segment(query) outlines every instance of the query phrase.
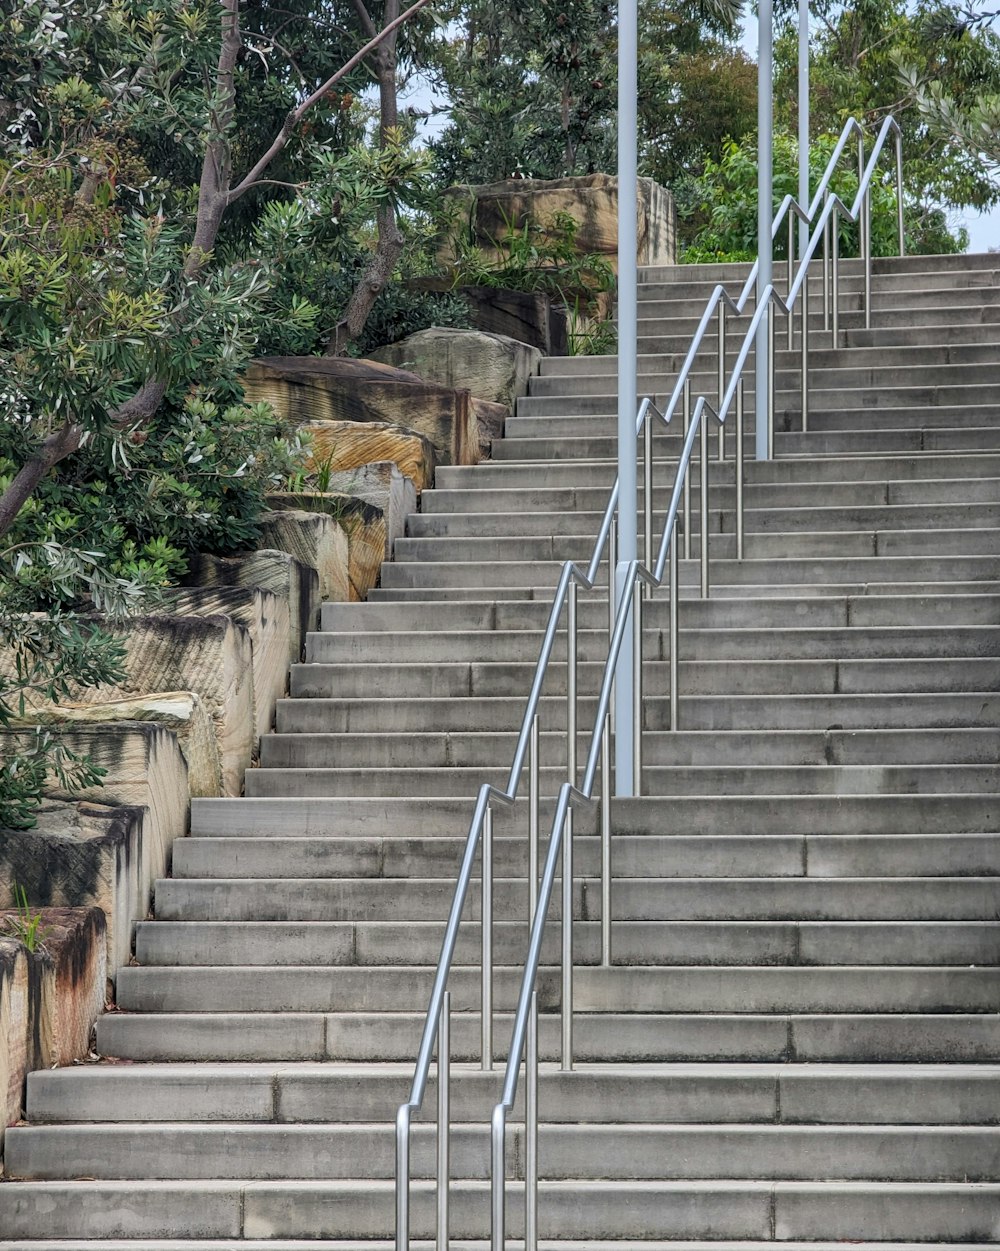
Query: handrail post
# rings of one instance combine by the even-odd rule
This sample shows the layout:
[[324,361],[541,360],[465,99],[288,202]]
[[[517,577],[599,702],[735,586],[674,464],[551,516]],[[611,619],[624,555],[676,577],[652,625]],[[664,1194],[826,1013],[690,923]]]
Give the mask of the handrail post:
[[898,248],[900,257],[905,256],[905,243],[904,220],[903,191],[902,135],[897,131],[895,135],[897,214]]
[[[830,266],[832,254],[831,247],[831,219],[828,215],[824,220],[823,231],[823,264],[822,268],[823,290],[824,331],[830,330]],[[829,193],[827,189],[824,193],[824,211],[829,199]]]
[[[786,301],[791,289],[794,278],[795,224],[796,215],[789,211],[788,216],[788,245]],[[792,312],[787,314],[787,351],[792,351],[794,347],[794,328]]]
[[868,188],[862,189],[864,170],[864,135],[858,134],[858,182],[861,201],[859,208],[858,233],[859,237],[859,251],[862,263],[863,277],[864,324],[866,329],[870,328],[871,322],[871,253],[870,230],[870,192]]
[[[744,452],[743,448],[744,428],[744,384],[741,376],[736,394],[736,536],[737,560],[741,562],[744,558]],[[672,622],[671,648],[673,648],[673,620]]]
[[[617,518],[613,516],[609,530],[608,541],[608,634],[609,644],[614,634],[616,614],[616,581],[617,559]],[[610,721],[612,736],[614,731],[616,717],[614,691],[614,684],[612,684],[610,704]]]
[[775,328],[774,307],[772,306],[768,320],[767,350],[768,356],[767,419],[767,431],[768,459],[774,459],[775,424],[776,415],[774,363],[775,365]]
[[506,1151],[506,1118],[503,1106],[499,1105],[494,1109],[491,1127],[491,1251],[505,1251]]
[[[566,812],[563,840],[562,896],[562,1069],[569,1071],[573,1066],[572,1014],[573,938],[572,926],[573,914],[573,811],[570,805]],[[576,781],[577,739],[576,722],[577,672],[577,587],[575,582],[571,582],[568,589],[567,611],[567,780],[575,787]]]
[[[683,494],[684,560],[690,560],[692,548],[691,541],[691,509],[690,464],[684,475]],[[682,447],[686,442],[691,420],[691,386],[689,378],[684,384],[682,414]]]
[[525,1122],[525,1251],[537,1251],[538,1234],[537,1221],[538,1161],[538,1089],[539,1067],[538,1042],[538,1001],[537,991],[532,991],[526,1041]]
[[[647,569],[652,569],[654,560],[653,547],[653,454],[652,440],[653,430],[651,410],[647,410],[644,420],[643,436],[644,464],[643,486],[644,492],[643,508],[644,512],[644,561]],[[652,586],[647,584],[647,595],[652,593]]]
[[601,963],[607,968],[612,962],[611,921],[611,851],[611,771],[610,714],[605,717],[601,754],[601,896],[602,900],[601,919]]
[[493,954],[492,950],[493,896],[493,818],[492,810],[488,805],[484,817],[482,841],[481,945],[482,949],[481,990],[481,1067],[483,1071],[491,1071],[493,1066]]
[[808,364],[809,342],[809,302],[808,275],[802,285],[801,292],[800,394],[803,432],[808,432]]
[[[724,303],[721,299],[718,306],[718,359],[717,382],[717,410],[721,412],[725,389],[726,318],[726,308]],[[718,458],[721,464],[725,459],[725,429],[724,424],[720,424],[719,435]]]
[[834,348],[839,347],[839,211],[836,203],[831,214],[831,284],[832,306],[832,339]]
[[641,778],[643,714],[642,699],[642,620],[643,588],[641,580],[637,580],[633,587],[633,626],[634,636],[633,659],[633,679],[635,695],[633,709],[634,790],[634,794],[639,797],[642,793],[642,782]]
[[408,1105],[404,1105],[398,1110],[396,1126],[396,1234],[395,1245],[396,1251],[409,1251],[410,1244],[409,1233],[410,1144],[409,1140],[410,1110]]
[[532,720],[529,744],[529,820],[528,843],[528,920],[530,925],[533,920],[537,901],[539,857],[540,749],[540,716],[536,713]]
[[[676,731],[679,727],[679,592],[677,537],[677,523],[675,518],[669,549],[669,645],[670,685],[670,731]],[[741,444],[737,444],[738,463],[742,462]],[[741,433],[738,428],[737,437]]]
[[708,428],[705,408],[703,407],[700,416],[700,466],[700,559],[701,577],[700,592],[703,599],[709,597],[709,506],[708,441]]
[[437,1251],[449,1251],[450,1146],[450,1022],[451,992],[446,990],[443,996],[438,1031],[437,1049],[438,1089],[437,1112]]

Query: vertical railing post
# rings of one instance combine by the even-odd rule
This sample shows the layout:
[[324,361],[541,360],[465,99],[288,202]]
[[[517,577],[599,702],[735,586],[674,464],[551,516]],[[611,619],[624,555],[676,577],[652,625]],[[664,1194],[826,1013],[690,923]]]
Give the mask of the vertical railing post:
[[492,809],[487,806],[484,818],[482,842],[481,957],[481,1066],[484,1071],[493,1070],[493,968],[492,934],[493,916],[493,818]]
[[537,1251],[538,1235],[538,1080],[539,1076],[537,991],[532,991],[527,1027],[526,1051],[525,1098],[525,1251]]
[[859,240],[859,251],[862,263],[863,277],[864,324],[866,329],[871,326],[871,252],[870,229],[870,194],[867,188],[862,192],[864,169],[864,136],[858,135],[858,181],[860,198],[858,228]]
[[[677,536],[677,522],[675,518],[668,549],[669,587],[669,631],[670,731],[676,731],[679,727],[679,591]],[[742,460],[742,451],[738,446],[737,457]]]
[[[822,269],[823,285],[823,302],[824,320],[823,327],[824,331],[829,331],[831,310],[830,303],[830,267],[832,255],[831,244],[831,219],[828,215],[824,220],[823,231],[823,265]],[[829,199],[829,191],[824,191],[824,212]]]
[[774,364],[775,360],[775,328],[774,307],[772,306],[768,322],[767,350],[768,356],[767,425],[768,459],[774,459],[775,426],[776,416]]
[[700,562],[701,576],[700,591],[702,599],[709,597],[709,482],[707,409],[703,404],[700,415],[699,445],[700,461],[699,467],[700,475]]
[[832,316],[832,340],[834,349],[839,347],[839,211],[836,203],[831,214],[831,294]]
[[[647,410],[644,419],[643,439],[644,459],[643,487],[644,493],[643,507],[644,517],[644,561],[647,569],[652,569],[653,561],[653,464],[652,454],[653,416],[652,410]],[[652,585],[647,585],[647,596],[652,593]]]
[[396,1228],[395,1251],[409,1251],[410,1246],[409,1231],[409,1214],[410,1160],[409,1141],[410,1109],[408,1105],[403,1105],[397,1113],[396,1130]]
[[505,1229],[506,1167],[506,1116],[504,1106],[498,1104],[494,1109],[491,1130],[491,1251],[505,1251],[506,1246]]
[[[573,1067],[572,1008],[573,946],[573,811],[570,805],[566,812],[563,835],[562,894],[562,1069],[569,1070]],[[567,606],[567,780],[573,787],[576,783],[577,731],[577,583],[569,583]]]
[[601,757],[601,901],[601,963],[607,968],[612,962],[612,943],[611,939],[612,917],[611,892],[612,888],[611,805],[611,783],[610,716],[606,716],[602,740]]
[[529,818],[528,843],[528,918],[529,926],[533,922],[537,898],[539,861],[540,769],[540,716],[536,712],[531,723],[529,746]]
[[[692,551],[691,538],[691,499],[689,463],[688,470],[685,471],[683,486],[683,519],[684,541],[684,560],[690,560]],[[691,414],[691,386],[689,378],[684,385],[682,411],[682,446],[686,445],[687,436],[690,428]]]
[[634,794],[639,797],[642,793],[642,780],[641,776],[642,756],[643,709],[642,700],[642,637],[643,621],[642,606],[644,597],[642,582],[638,579],[633,586],[633,626],[634,638],[633,661],[634,672],[633,677],[635,695],[633,711],[634,790]]
[[[795,228],[796,219],[795,214],[789,209],[788,218],[788,247],[786,301],[791,290],[794,276]],[[787,317],[787,351],[792,351],[794,347],[794,330],[792,314],[789,310]]]
[[437,1103],[438,1124],[437,1129],[437,1251],[449,1251],[450,1147],[450,1058],[451,1054],[450,1023],[451,991],[444,991],[438,1027],[437,1052],[437,1076],[438,1080]]
[[902,148],[902,136],[897,132],[895,136],[896,180],[898,251],[900,258],[905,255],[904,209],[903,200],[903,171]]
[[802,420],[802,432],[808,432],[808,409],[809,401],[808,394],[809,312],[809,292],[808,275],[805,276],[800,292],[801,304],[800,393]]
[[[726,324],[726,307],[721,298],[718,307],[718,359],[717,382],[717,410],[721,412],[725,389]],[[721,464],[725,459],[725,430],[724,425],[720,423],[719,432],[718,458]]]
[[744,426],[744,383],[741,376],[736,395],[736,473],[735,477],[736,495],[736,537],[737,561],[744,560],[744,454],[743,450]]
[[[616,581],[617,559],[617,518],[613,516],[611,520],[608,539],[608,634],[609,644],[614,634],[616,615]],[[614,732],[616,714],[615,710],[614,681],[613,676],[610,703],[610,722],[612,736]]]

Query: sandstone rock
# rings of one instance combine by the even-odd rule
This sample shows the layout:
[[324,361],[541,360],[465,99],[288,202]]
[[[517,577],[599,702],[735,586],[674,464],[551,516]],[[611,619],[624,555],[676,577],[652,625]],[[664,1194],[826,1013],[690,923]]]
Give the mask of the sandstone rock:
[[268,501],[273,509],[299,509],[314,513],[323,513],[335,519],[348,539],[348,563],[349,597],[352,601],[364,600],[369,590],[377,584],[388,545],[385,517],[381,508],[360,499],[336,492],[311,492],[295,493],[287,492],[268,495]]
[[29,1000],[27,954],[20,944],[5,938],[0,938],[0,1147],[2,1143],[4,1129],[18,1121],[22,1115],[24,1083],[28,1067],[28,1004]]
[[483,459],[491,457],[493,442],[502,439],[506,419],[511,415],[511,411],[506,405],[473,398],[472,403],[478,426],[481,454]]
[[476,286],[462,286],[459,291],[469,304],[471,320],[482,331],[513,338],[546,355],[565,356],[569,351],[569,321],[567,311],[551,296],[542,292],[523,292]]
[[[252,363],[245,378],[247,399],[269,402],[280,417],[292,426],[323,420],[392,424],[424,435],[433,444],[438,464],[474,464],[479,457],[468,393],[428,383],[413,374],[374,361],[308,357],[266,357]],[[361,463],[386,457],[368,456]],[[333,468],[351,468],[338,462]],[[313,458],[322,464],[321,455]]]
[[263,540],[269,547],[287,551],[297,559],[315,568],[319,575],[319,588],[321,599],[326,602],[344,602],[350,599],[348,538],[344,530],[334,518],[321,513],[290,510],[264,513],[260,522]]
[[333,471],[351,471],[372,463],[389,461],[395,464],[402,475],[413,482],[417,494],[432,485],[436,463],[434,447],[427,437],[412,430],[388,424],[328,420],[322,421],[315,420],[303,423],[300,429],[312,440],[312,463]]
[[[66,722],[91,724],[115,721],[148,721],[160,724],[175,735],[187,764],[189,793],[193,797],[220,797],[224,792],[221,760],[213,722],[199,694],[189,691],[173,691],[140,696],[129,696],[91,705],[69,701],[58,705],[49,704],[33,711],[25,720],[32,723],[55,724]],[[284,652],[281,658],[288,670]]]
[[516,400],[527,393],[529,378],[538,372],[542,353],[537,349],[508,336],[480,331],[432,327],[374,351],[373,358],[393,366],[411,371],[427,381],[453,388],[470,390],[474,406],[479,399],[505,405],[512,411]]
[[[554,180],[507,180],[490,185],[451,187],[446,194],[457,204],[457,217],[463,224],[471,222],[475,243],[488,251],[492,242],[501,238],[510,227],[519,228],[527,218],[544,225],[558,213],[568,213],[579,223],[575,243],[580,254],[601,254],[617,271],[617,221],[618,179],[605,173],[592,175]],[[676,263],[676,216],[670,192],[650,179],[640,178],[637,182],[637,256],[639,265],[667,265]],[[454,253],[448,248],[441,259],[450,261]]]
[[[187,614],[212,616],[221,613],[246,628],[249,634],[252,654],[255,727],[256,738],[272,729],[277,700],[285,693],[288,682],[288,640],[290,625],[289,607],[287,601],[275,592],[259,587],[209,587],[185,589],[170,592],[171,609],[181,615]],[[202,793],[192,790],[192,795]]]
[[380,509],[386,521],[386,559],[391,559],[395,540],[405,534],[407,516],[417,511],[416,489],[412,480],[401,473],[398,466],[393,461],[376,461],[351,469],[332,472],[328,475],[328,490],[357,498]]
[[317,629],[320,609],[319,576],[315,569],[282,550],[264,549],[225,557],[197,554],[190,563],[189,579],[193,584],[214,588],[225,586],[250,586],[272,591],[287,603],[289,611],[288,659],[290,664],[300,661],[306,632]]
[[[11,907],[15,903],[10,883],[17,882],[25,891],[30,901],[40,906],[96,907],[104,914],[108,977],[113,981],[118,969],[130,961],[133,923],[148,913],[151,881],[140,881],[142,861],[150,859],[144,853],[144,840],[148,833],[149,812],[141,807],[116,806],[87,801],[72,803],[47,800],[40,811],[36,828],[25,831],[0,831],[0,906]],[[0,1066],[3,1058],[2,1028],[0,1024]]]

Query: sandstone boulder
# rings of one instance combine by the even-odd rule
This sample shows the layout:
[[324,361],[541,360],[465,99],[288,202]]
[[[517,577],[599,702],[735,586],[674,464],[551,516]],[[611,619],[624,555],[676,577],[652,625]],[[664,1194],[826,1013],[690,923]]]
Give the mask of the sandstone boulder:
[[263,549],[224,557],[202,554],[196,555],[190,563],[189,581],[195,585],[216,588],[224,586],[258,587],[273,592],[286,602],[289,612],[288,660],[291,665],[300,661],[306,633],[317,628],[320,608],[319,575],[314,568],[282,550]]
[[22,1116],[24,1083],[28,1067],[28,1008],[29,998],[27,953],[21,945],[9,939],[0,937],[0,1146],[2,1142],[4,1129],[18,1121]]
[[329,515],[337,522],[347,537],[348,549],[348,588],[350,601],[364,600],[369,590],[377,584],[388,545],[386,520],[382,509],[361,499],[335,492],[293,492],[269,494],[268,501],[273,509],[296,509]]
[[319,593],[324,602],[344,602],[350,599],[348,538],[345,531],[333,517],[322,513],[297,510],[265,512],[260,521],[263,540],[268,547],[286,551],[298,560],[315,568],[319,576]]
[[[439,464],[474,464],[479,457],[468,393],[428,383],[416,375],[375,361],[308,357],[269,357],[252,362],[244,382],[248,400],[267,401],[290,427],[317,421],[349,421],[397,426],[423,434],[433,446]],[[351,468],[337,461],[331,468]],[[385,457],[370,456],[355,464]],[[322,456],[313,456],[322,465]]]
[[537,373],[542,354],[538,349],[508,336],[480,331],[431,327],[375,351],[372,357],[387,364],[411,371],[427,381],[458,389],[467,389],[474,398],[473,405],[482,400],[505,405],[511,412],[517,399],[527,393],[529,378]]
[[397,466],[401,474],[413,482],[417,494],[433,484],[436,461],[434,446],[427,437],[411,429],[388,424],[329,420],[304,422],[300,428],[312,442],[312,464],[330,472],[331,481],[335,472],[356,470],[372,463],[389,461]]
[[482,459],[491,457],[493,443],[502,439],[507,418],[511,415],[511,411],[506,405],[485,400],[473,399],[473,410],[476,416]]
[[[40,906],[95,907],[105,918],[106,974],[113,982],[120,967],[127,965],[131,957],[133,923],[147,914],[151,882],[141,880],[141,863],[147,859],[143,845],[150,816],[145,808],[110,805],[87,801],[71,803],[48,800],[43,804],[34,830],[0,832],[0,907],[12,907],[15,902],[10,884],[17,881],[33,904]],[[3,1009],[0,1004],[0,1092],[2,1096]]]
[[368,463],[351,469],[330,472],[327,476],[328,490],[357,498],[382,510],[386,525],[386,542],[385,559],[391,559],[395,540],[405,534],[407,517],[417,511],[416,489],[412,480],[401,473],[399,467],[391,460]]

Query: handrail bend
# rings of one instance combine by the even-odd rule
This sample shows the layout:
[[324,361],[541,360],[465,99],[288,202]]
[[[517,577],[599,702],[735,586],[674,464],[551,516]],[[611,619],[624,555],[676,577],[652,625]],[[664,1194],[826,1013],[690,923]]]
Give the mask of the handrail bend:
[[[866,273],[866,317],[870,306],[870,188],[878,158],[890,133],[896,136],[900,247],[902,252],[901,149],[899,125],[887,117],[866,165],[859,146],[859,189],[850,210],[829,188],[836,164],[853,133],[863,142],[864,131],[853,119],[846,124],[808,211],[787,195],[772,225],[772,238],[785,219],[798,218],[814,227],[796,271],[783,297],[772,282],[761,292],[727,385],[725,381],[725,314],[743,315],[759,269],[757,262],[736,301],[720,284],[713,290],[671,395],[662,411],[649,396],[638,406],[635,436],[644,435],[646,470],[646,558],[618,566],[614,552],[619,483],[612,488],[589,563],[565,562],[555,590],[505,789],[486,783],[479,790],[452,901],[408,1099],[396,1116],[396,1251],[409,1251],[409,1149],[412,1118],[424,1101],[436,1040],[448,1037],[448,982],[477,853],[482,852],[482,979],[481,1000],[482,1068],[492,1069],[492,804],[514,805],[526,763],[529,767],[533,866],[538,817],[537,760],[539,706],[564,607],[567,611],[567,733],[568,775],[559,792],[540,884],[532,871],[529,887],[530,935],[501,1096],[491,1119],[493,1251],[504,1251],[505,1141],[506,1116],[513,1107],[525,1043],[537,1038],[535,983],[557,866],[561,855],[563,884],[563,1065],[572,1067],[572,814],[576,808],[593,806],[598,769],[602,779],[602,957],[610,965],[610,698],[625,634],[630,622],[638,640],[634,648],[637,685],[642,686],[641,631],[642,595],[662,585],[668,563],[671,598],[671,727],[676,728],[676,685],[677,521],[683,497],[685,510],[685,555],[689,544],[687,485],[695,442],[701,441],[702,595],[708,595],[707,434],[709,415],[719,422],[721,460],[723,426],[735,402],[737,419],[738,558],[742,558],[742,376],[758,327],[771,306],[789,318],[802,296],[803,420],[805,424],[807,334],[806,275],[821,241],[832,226],[834,254],[834,329],[837,323],[836,232],[838,215],[861,225],[860,238]],[[594,589],[607,550],[608,569],[609,645],[582,783],[576,785],[576,591]],[[682,401],[685,418],[683,443],[655,563],[652,545],[652,419],[669,424]],[[719,319],[719,393],[715,407],[702,394],[690,411],[690,374],[714,318]],[[448,1149],[439,1136],[448,1132],[446,1111],[444,1127],[439,1123],[438,1247],[447,1248]],[[448,1056],[438,1046],[439,1108],[447,1105]],[[538,1235],[529,1183],[526,1214],[529,1251]],[[637,780],[641,770],[641,723],[635,736]],[[773,435],[773,367],[768,422]],[[774,318],[768,318],[772,354]],[[614,588],[619,580],[622,590],[616,605]],[[529,1096],[538,1083],[529,1080]]]

